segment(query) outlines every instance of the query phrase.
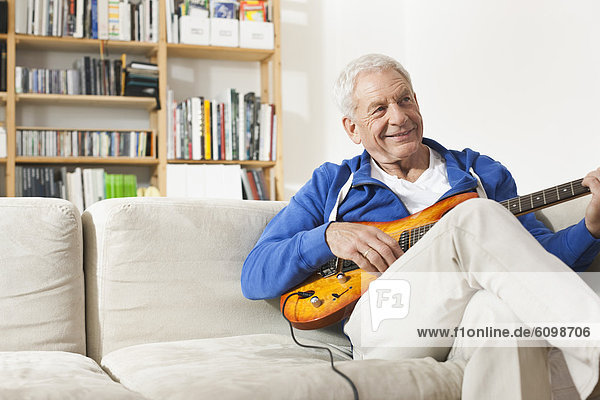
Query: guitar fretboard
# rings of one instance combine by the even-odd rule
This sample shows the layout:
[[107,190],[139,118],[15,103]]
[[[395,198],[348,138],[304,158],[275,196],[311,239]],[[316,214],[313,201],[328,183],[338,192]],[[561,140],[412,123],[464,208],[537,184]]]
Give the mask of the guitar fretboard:
[[560,185],[530,194],[499,202],[514,215],[520,215],[551,205],[580,196],[589,192],[589,188],[582,186],[582,178],[574,181]]

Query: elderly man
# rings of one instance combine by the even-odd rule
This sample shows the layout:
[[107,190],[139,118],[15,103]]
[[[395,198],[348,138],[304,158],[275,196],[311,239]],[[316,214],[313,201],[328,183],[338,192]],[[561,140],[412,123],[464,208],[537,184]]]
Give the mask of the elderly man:
[[[530,214],[517,218],[496,203],[517,196],[515,182],[506,168],[492,159],[469,149],[453,151],[430,139],[423,138],[423,122],[408,72],[395,60],[382,55],[370,54],[352,61],[341,74],[335,86],[335,93],[343,115],[342,123],[350,139],[366,148],[362,154],[338,165],[326,163],[316,169],[311,179],[270,223],[243,265],[242,290],[250,300],[276,297],[303,281],[325,263],[335,257],[351,260],[365,271],[383,273],[379,279],[406,279],[410,284],[410,310],[404,318],[383,321],[378,329],[370,329],[369,296],[363,295],[344,329],[353,343],[354,358],[381,358],[394,359],[431,356],[439,360],[460,356],[471,360],[478,355],[472,350],[462,350],[458,337],[449,356],[450,345],[434,342],[419,345],[416,328],[455,327],[470,323],[600,323],[600,299],[572,272],[585,270],[600,250],[600,169],[589,173],[582,182],[593,194],[582,222],[554,234]],[[445,215],[417,244],[404,254],[397,241],[375,227],[354,223],[361,221],[394,221],[415,213],[453,195],[471,191],[492,200],[477,199],[464,202]],[[550,345],[561,349],[575,386],[583,398],[587,397],[598,380],[600,349],[597,342],[589,342],[573,348],[548,338]],[[515,367],[499,358],[493,361],[508,369]]]

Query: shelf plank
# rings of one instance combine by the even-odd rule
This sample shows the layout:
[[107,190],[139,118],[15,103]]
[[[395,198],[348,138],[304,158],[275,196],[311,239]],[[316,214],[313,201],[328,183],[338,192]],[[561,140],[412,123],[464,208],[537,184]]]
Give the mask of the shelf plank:
[[116,165],[130,165],[149,166],[156,165],[160,162],[158,159],[151,157],[140,157],[136,158],[126,157],[43,157],[17,156],[15,160],[17,164],[93,164]]
[[169,58],[174,57],[219,60],[244,61],[263,61],[274,55],[274,50],[251,49],[243,48],[226,47],[216,46],[204,46],[184,44],[173,44],[167,44],[167,54]]
[[229,164],[227,165],[235,164],[239,164],[245,167],[260,168],[265,168],[274,167],[276,163],[272,161],[266,161],[246,160],[242,161],[238,160],[196,160],[174,159],[167,160],[168,164]]
[[104,51],[110,53],[114,56],[119,53],[138,54],[150,57],[156,54],[159,44],[150,42],[128,41],[100,40],[96,39],[65,37],[55,37],[16,34],[15,36],[17,49],[36,50],[46,50],[70,52],[99,52],[101,44],[104,44]]
[[7,98],[7,93],[5,92],[0,92],[0,103],[5,103]]
[[0,164],[5,164],[7,162],[7,158],[5,157],[1,157],[0,160]]
[[70,95],[48,94],[26,93],[28,94],[17,94],[16,97],[17,102],[30,103],[34,103],[66,105],[96,106],[107,107],[118,107],[141,108],[151,110],[155,108],[156,102],[153,97],[114,96],[88,95]]

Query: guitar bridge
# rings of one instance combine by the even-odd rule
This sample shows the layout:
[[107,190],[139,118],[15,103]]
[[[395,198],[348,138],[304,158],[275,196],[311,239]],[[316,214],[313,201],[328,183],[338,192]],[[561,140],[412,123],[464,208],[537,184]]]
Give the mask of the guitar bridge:
[[335,275],[341,272],[348,272],[359,267],[353,262],[349,260],[339,259],[341,258],[336,258],[327,262],[326,264],[322,265],[317,273],[324,278]]
[[336,274],[338,270],[338,258],[336,258],[329,261],[325,264],[321,266],[318,272],[318,274],[325,278]]

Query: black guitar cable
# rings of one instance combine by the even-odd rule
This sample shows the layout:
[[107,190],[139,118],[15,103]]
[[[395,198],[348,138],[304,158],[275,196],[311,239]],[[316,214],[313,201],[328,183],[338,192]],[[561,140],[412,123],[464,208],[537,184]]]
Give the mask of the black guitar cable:
[[289,298],[297,294],[301,299],[305,299],[311,297],[314,293],[314,291],[308,292],[304,292],[300,291],[289,294],[284,301],[282,308],[282,314],[284,318],[288,323],[290,328],[291,336],[294,342],[300,347],[316,349],[326,350],[329,354],[331,366],[334,371],[348,382],[352,388],[354,400],[359,400],[358,392],[356,387],[352,380],[346,375],[336,368],[334,364],[333,355],[330,349],[326,347],[303,344],[298,342],[295,336],[292,324],[286,316],[285,313],[285,307]]

